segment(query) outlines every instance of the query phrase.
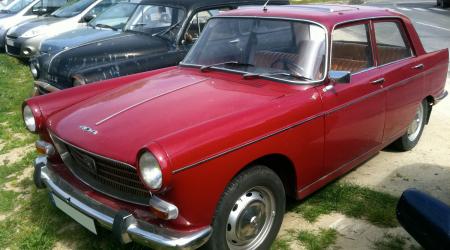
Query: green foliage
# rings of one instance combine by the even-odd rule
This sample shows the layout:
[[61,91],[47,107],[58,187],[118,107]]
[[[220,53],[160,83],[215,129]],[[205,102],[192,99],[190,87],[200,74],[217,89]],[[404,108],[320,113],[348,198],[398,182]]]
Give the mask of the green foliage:
[[320,229],[319,233],[315,233],[308,231],[299,231],[297,235],[297,239],[304,245],[307,250],[320,250],[325,249],[332,245],[336,240],[337,238],[337,234],[336,230],[332,229]]
[[387,227],[394,227],[398,225],[395,213],[395,209],[398,198],[385,193],[375,191],[371,189],[352,184],[336,182],[327,186],[315,194],[308,198],[301,204],[290,209],[300,214],[306,219],[311,222],[315,221],[320,215],[327,214],[334,212],[338,212],[346,215],[352,217],[365,219],[378,226]]

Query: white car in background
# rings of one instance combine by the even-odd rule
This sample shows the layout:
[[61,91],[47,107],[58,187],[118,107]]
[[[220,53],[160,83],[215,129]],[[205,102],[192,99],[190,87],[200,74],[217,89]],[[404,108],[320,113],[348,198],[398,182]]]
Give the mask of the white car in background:
[[88,22],[108,8],[122,0],[81,0],[76,2],[72,2],[65,6],[60,8],[49,15],[50,16],[40,17],[12,28],[7,32],[6,39],[6,51],[9,55],[22,58],[28,58],[34,56],[39,49],[42,41],[46,39],[65,32],[82,27],[85,27],[87,22]]
[[27,21],[31,20],[39,16],[45,15],[51,13],[67,3],[68,0],[7,0],[1,2],[4,3],[8,1],[11,2],[4,7],[0,8],[0,48],[3,48],[5,45],[5,38],[6,34],[9,29]]

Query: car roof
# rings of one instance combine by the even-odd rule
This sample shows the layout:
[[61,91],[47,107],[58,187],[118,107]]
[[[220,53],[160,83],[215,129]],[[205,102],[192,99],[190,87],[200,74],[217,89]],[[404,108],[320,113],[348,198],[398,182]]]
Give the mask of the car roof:
[[[214,6],[235,5],[261,5],[261,6],[265,4],[267,0],[143,0],[140,4],[150,4],[161,5],[176,6],[183,7],[186,9],[197,9],[209,7]],[[289,0],[271,0],[270,3],[279,5],[282,4],[289,4]]]
[[267,11],[264,11],[262,7],[247,7],[229,11],[219,15],[222,16],[237,16],[260,17],[270,17],[308,20],[322,24],[331,29],[335,24],[356,20],[376,18],[384,17],[391,18],[395,17],[406,18],[405,16],[390,9],[366,6],[356,5],[326,4],[313,4],[309,5],[267,6]]

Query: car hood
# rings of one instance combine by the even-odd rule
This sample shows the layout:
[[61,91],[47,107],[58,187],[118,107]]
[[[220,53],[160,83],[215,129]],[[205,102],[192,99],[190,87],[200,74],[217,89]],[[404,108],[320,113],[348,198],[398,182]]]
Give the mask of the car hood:
[[[170,140],[177,136],[177,142],[189,144],[189,138],[180,135],[187,131],[191,131],[208,124],[210,130],[202,132],[211,132],[216,128],[219,135],[224,126],[238,126],[230,122],[222,122],[226,117],[235,116],[245,111],[252,110],[253,115],[255,109],[266,110],[271,101],[287,94],[285,88],[272,88],[268,86],[232,81],[228,79],[212,78],[200,73],[193,74],[194,69],[175,68],[164,73],[140,80],[106,92],[77,104],[51,116],[48,120],[48,128],[61,138],[79,147],[95,153],[131,164],[135,164],[136,156],[141,149],[151,143],[159,143],[164,146],[164,140]],[[97,131],[95,135],[83,130],[79,126],[85,126]]]
[[14,15],[15,14],[7,13],[0,13],[0,20],[4,18],[6,18]]
[[115,62],[123,60],[131,60],[132,58],[142,56],[154,54],[156,55],[165,53],[169,50],[169,46],[167,42],[160,38],[141,34],[126,32],[122,32],[110,36],[106,38],[86,43],[83,45],[65,51],[52,58],[48,71],[51,75],[63,77],[68,77],[81,68],[87,68],[97,66],[100,64],[105,65],[109,63],[113,64]]
[[49,26],[55,23],[65,20],[66,19],[61,18],[49,17],[38,17],[34,19],[19,25],[14,28],[11,28],[7,34],[12,36],[19,37],[27,31],[39,26]]
[[121,33],[121,31],[117,31],[109,29],[103,29],[88,27],[83,27],[81,28],[75,29],[52,37],[45,40],[41,43],[41,53],[50,53],[54,54],[59,52],[65,49],[71,48],[78,47],[90,42],[99,40],[113,36]]

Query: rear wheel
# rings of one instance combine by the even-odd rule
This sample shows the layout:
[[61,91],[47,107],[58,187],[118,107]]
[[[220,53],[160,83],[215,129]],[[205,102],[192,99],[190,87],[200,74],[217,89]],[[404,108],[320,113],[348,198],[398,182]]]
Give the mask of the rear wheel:
[[264,166],[255,166],[241,173],[232,180],[227,187],[217,207],[213,224],[213,233],[208,243],[204,246],[206,249],[221,250],[244,250],[269,249],[277,234],[280,228],[285,209],[285,192],[283,184],[278,176],[270,169]]
[[450,0],[441,0],[441,7],[444,8],[449,8],[450,6]]
[[410,150],[416,146],[422,134],[427,118],[429,106],[427,101],[423,100],[421,104],[418,107],[416,113],[405,134],[393,143],[394,147],[401,151],[406,151]]

